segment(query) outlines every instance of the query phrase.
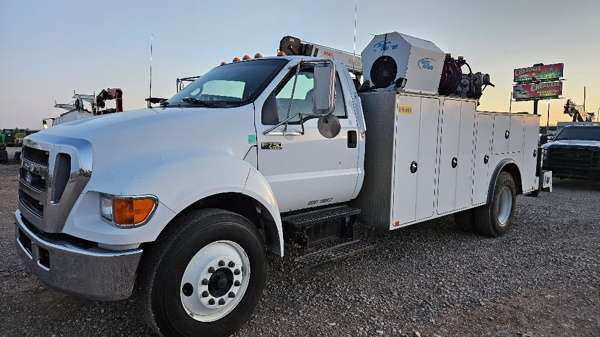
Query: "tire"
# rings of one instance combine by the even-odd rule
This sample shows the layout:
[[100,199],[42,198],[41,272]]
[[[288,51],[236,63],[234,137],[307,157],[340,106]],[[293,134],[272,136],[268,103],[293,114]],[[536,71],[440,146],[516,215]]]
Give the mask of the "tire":
[[512,223],[514,217],[514,213],[516,202],[516,189],[514,181],[511,175],[506,172],[501,172],[496,181],[492,202],[488,204],[475,209],[475,224],[480,234],[492,237],[500,237],[506,234]]
[[263,240],[257,229],[249,220],[235,213],[216,209],[204,209],[185,214],[175,220],[151,247],[141,265],[138,294],[142,307],[146,312],[150,324],[159,335],[168,336],[225,336],[237,331],[253,312],[259,300],[266,281],[267,269],[266,251]]
[[457,227],[463,231],[471,233],[476,233],[477,231],[475,220],[474,209],[470,209],[459,212],[453,214],[454,220]]

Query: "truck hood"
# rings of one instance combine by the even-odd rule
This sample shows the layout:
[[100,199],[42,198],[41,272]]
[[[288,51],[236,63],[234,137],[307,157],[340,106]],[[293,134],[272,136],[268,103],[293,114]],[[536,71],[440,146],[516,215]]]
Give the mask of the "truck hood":
[[557,140],[559,141],[555,141],[542,145],[542,148],[547,149],[553,147],[561,146],[580,147],[599,147],[600,149],[600,141],[588,140]]
[[255,135],[254,120],[254,107],[252,103],[244,106],[232,108],[171,107],[161,108],[152,108],[98,116],[55,126],[28,137],[33,140],[58,139],[62,137],[87,140],[92,146],[95,167],[101,161],[126,162],[132,158],[154,156],[158,160],[171,153],[175,152],[192,154],[204,150],[223,152],[241,159],[248,150],[250,135]]

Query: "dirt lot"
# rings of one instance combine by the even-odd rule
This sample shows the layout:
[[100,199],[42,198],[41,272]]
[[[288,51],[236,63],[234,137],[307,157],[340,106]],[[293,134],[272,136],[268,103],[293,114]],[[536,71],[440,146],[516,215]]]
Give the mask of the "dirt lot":
[[[311,269],[301,268],[272,258],[266,288],[254,316],[236,335],[243,336],[600,336],[600,184],[570,180],[554,180],[554,193],[537,198],[519,197],[514,226],[506,236],[496,240],[462,232],[455,228],[450,217],[390,232],[380,232],[362,225],[358,229],[359,238],[375,244],[375,250],[339,262]],[[132,300],[116,302],[93,302],[66,295],[48,288],[32,276],[22,265],[15,252],[13,214],[16,207],[18,165],[0,164],[0,336],[147,336],[153,333],[146,325]]]

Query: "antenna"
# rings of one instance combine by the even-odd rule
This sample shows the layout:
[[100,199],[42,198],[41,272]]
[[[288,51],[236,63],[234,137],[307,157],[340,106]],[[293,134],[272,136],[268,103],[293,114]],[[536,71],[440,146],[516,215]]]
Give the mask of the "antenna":
[[[150,53],[150,74],[149,72],[150,78],[149,76],[150,81],[149,86],[149,98],[153,97],[152,96],[152,65],[153,43],[153,34],[151,34]],[[148,104],[150,108],[150,100],[148,103]]]
[[584,86],[584,95],[583,106],[583,110],[586,111],[586,86]]

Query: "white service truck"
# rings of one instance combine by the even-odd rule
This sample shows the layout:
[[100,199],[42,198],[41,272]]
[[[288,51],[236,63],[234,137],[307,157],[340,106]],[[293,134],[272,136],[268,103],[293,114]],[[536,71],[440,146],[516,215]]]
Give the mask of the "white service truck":
[[[350,236],[357,216],[368,225],[390,230],[451,214],[463,228],[491,236],[503,236],[512,223],[517,194],[534,194],[551,185],[551,172],[540,171],[537,142],[539,115],[480,112],[476,110],[482,84],[489,84],[489,76],[460,72],[464,59],[455,60],[430,42],[397,33],[376,35],[359,58],[286,36],[279,47],[289,55],[250,58],[218,66],[157,107],[81,120],[56,126],[25,138],[19,176],[19,207],[16,213],[16,247],[25,264],[39,279],[55,289],[91,299],[114,300],[129,298],[136,289],[151,326],[161,335],[227,335],[237,330],[250,316],[261,295],[267,272],[267,252],[283,256],[286,241],[299,249],[329,236]],[[364,248],[358,240],[340,246],[340,252]],[[181,134],[176,138],[160,137],[164,132]],[[364,81],[357,92],[361,73]],[[334,255],[337,245],[326,253]]]

